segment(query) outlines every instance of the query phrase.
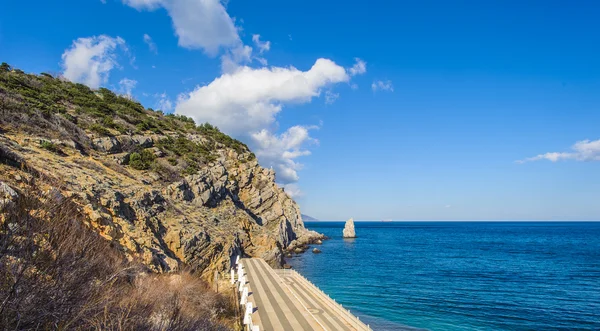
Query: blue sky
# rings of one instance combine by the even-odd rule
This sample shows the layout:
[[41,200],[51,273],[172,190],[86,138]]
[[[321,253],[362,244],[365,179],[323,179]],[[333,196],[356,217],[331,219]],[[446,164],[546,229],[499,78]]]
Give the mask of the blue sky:
[[414,220],[533,219],[600,220],[600,38],[600,4],[594,1],[517,1],[255,1],[229,0],[226,5],[216,0],[116,0],[8,1],[0,12],[0,60],[29,72],[51,72],[94,86],[105,86],[140,100],[145,106],[185,114],[201,122],[208,120],[251,145],[264,166],[276,168],[278,179],[301,205],[302,212],[321,219],[401,219]]

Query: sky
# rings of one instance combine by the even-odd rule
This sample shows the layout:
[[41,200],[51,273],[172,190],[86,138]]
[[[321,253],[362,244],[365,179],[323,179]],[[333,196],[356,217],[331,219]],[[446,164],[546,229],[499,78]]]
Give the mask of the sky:
[[275,169],[278,183],[298,202],[303,213],[324,220],[358,219],[369,220],[600,220],[600,2],[592,1],[397,1],[152,0],[94,0],[28,1],[6,0],[0,11],[0,61],[32,73],[48,72],[96,88],[103,86],[140,101],[146,107],[190,116],[200,123],[209,122],[248,144],[257,155],[261,165]]

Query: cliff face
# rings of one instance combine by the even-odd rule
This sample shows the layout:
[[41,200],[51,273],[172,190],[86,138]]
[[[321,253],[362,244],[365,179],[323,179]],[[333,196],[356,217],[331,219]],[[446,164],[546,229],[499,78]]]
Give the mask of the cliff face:
[[[276,184],[273,170],[262,168],[247,147],[210,127],[197,127],[188,120],[164,116],[150,110],[136,110],[146,123],[151,120],[158,129],[150,131],[131,120],[123,110],[115,106],[109,120],[98,121],[93,112],[65,97],[56,103],[61,107],[57,112],[48,111],[42,106],[28,102],[33,94],[17,93],[7,85],[14,76],[31,83],[30,89],[40,88],[45,83],[71,88],[73,84],[51,78],[5,72],[5,85],[0,84],[0,179],[17,191],[33,186],[50,194],[72,197],[87,217],[89,224],[133,259],[139,259],[156,271],[168,271],[187,266],[206,275],[229,269],[232,256],[239,254],[263,258],[275,266],[283,264],[283,252],[287,248],[321,238],[320,234],[304,229],[298,205]],[[92,97],[82,86],[75,86],[85,91],[87,97],[96,102],[95,97],[104,102],[109,94],[91,91]],[[161,121],[178,121],[172,127],[161,127]],[[121,127],[106,125],[102,131],[96,124],[116,123]],[[116,97],[122,105],[128,103]]]

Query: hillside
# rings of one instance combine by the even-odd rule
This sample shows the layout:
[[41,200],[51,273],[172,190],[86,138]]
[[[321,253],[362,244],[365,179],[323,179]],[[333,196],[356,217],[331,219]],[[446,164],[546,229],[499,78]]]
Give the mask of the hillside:
[[217,271],[228,271],[231,257],[239,254],[263,258],[275,267],[283,265],[285,251],[321,238],[320,234],[305,229],[298,206],[275,182],[275,173],[260,166],[254,154],[243,143],[224,134],[210,124],[196,125],[192,119],[143,108],[141,104],[104,88],[93,90],[46,74],[30,75],[2,63],[0,67],[0,181],[18,193],[38,191],[42,194],[56,194],[71,199],[83,216],[83,221],[132,260],[137,259],[156,272],[174,271],[186,267],[208,279]]
[[308,215],[302,214],[301,216],[303,221],[317,221],[319,220],[315,218]]

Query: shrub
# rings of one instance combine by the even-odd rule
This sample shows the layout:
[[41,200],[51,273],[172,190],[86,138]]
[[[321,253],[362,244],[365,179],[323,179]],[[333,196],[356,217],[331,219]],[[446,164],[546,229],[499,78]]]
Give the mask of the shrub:
[[138,153],[131,153],[128,164],[134,169],[139,170],[148,170],[151,166],[156,157],[150,150],[145,149]]
[[40,142],[40,147],[47,150],[57,154],[63,154],[62,150],[55,144],[49,141],[44,140]]
[[234,308],[225,298],[211,291],[206,283],[193,274],[185,271],[163,275],[153,274],[140,264],[128,261],[113,245],[85,225],[89,221],[74,201],[56,194],[49,197],[41,194],[41,189],[32,188],[26,192],[21,192],[11,207],[0,214],[0,307],[0,328],[4,330],[93,330],[227,330],[224,320],[233,325]]
[[89,128],[89,130],[99,134],[103,136],[111,136],[111,134],[109,130],[102,126],[94,123]]

